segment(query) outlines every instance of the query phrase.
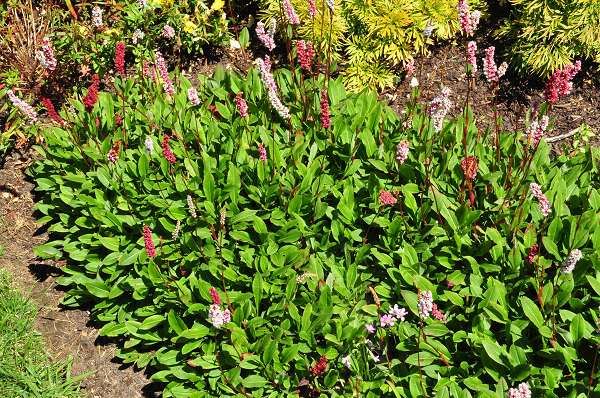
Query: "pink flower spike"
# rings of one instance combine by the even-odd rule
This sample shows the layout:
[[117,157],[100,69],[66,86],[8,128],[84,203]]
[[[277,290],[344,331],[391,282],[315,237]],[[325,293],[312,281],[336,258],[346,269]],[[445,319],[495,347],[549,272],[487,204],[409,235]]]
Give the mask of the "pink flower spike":
[[148,225],[144,225],[143,230],[143,235],[145,246],[146,252],[148,256],[148,257],[152,258],[156,256],[156,251],[152,238],[152,231]]
[[440,321],[444,321],[445,320],[445,316],[443,312],[439,309],[436,303],[433,303],[431,313],[434,318]]
[[530,183],[530,189],[532,196],[538,200],[540,210],[543,216],[546,217],[550,214],[551,210],[551,205],[547,198],[543,193],[539,184],[535,183]]
[[376,329],[373,325],[374,324],[367,324],[365,327],[366,331],[370,334],[371,334],[375,333]]
[[188,89],[187,93],[188,99],[193,106],[197,106],[200,105],[200,99],[199,99],[197,90],[193,87],[192,87]]
[[409,152],[409,145],[408,141],[404,140],[397,145],[396,152],[396,161],[401,165],[407,160]]
[[176,157],[172,151],[170,147],[169,142],[171,138],[169,135],[164,135],[162,143],[162,147],[163,155],[167,161],[171,164],[177,163],[176,162]]
[[215,304],[220,305],[221,303],[221,299],[218,292],[217,291],[214,287],[212,287],[209,289],[209,293],[211,297],[211,299],[214,305]]
[[317,13],[316,4],[316,0],[308,0],[308,10],[309,16],[314,19]]
[[379,201],[381,205],[386,206],[392,206],[396,204],[397,203],[397,199],[391,192],[384,190],[382,190],[379,195]]
[[489,83],[498,82],[499,79],[498,74],[498,70],[494,58],[495,50],[495,46],[491,46],[485,49],[485,56],[483,60],[484,68],[484,74]]
[[380,317],[380,321],[381,327],[385,328],[385,327],[389,326],[391,327],[395,325],[396,319],[390,315],[389,314],[385,314]]
[[164,90],[167,95],[172,97],[175,93],[175,89],[173,83],[170,78],[169,75],[166,62],[161,53],[158,50],[155,55],[156,55],[156,66],[162,80]]
[[312,63],[315,53],[315,52],[311,43],[304,40],[298,40],[297,43],[297,53],[298,59],[302,69],[308,72],[310,72],[312,68]]
[[283,0],[283,8],[286,15],[291,25],[299,25],[300,21],[298,16],[291,2],[291,0]]
[[41,65],[50,72],[53,72],[56,68],[57,62],[52,44],[48,37],[44,37],[42,40],[42,50],[36,52],[36,57],[40,62]]
[[258,144],[259,157],[260,161],[265,162],[267,161],[267,153],[265,148],[263,144],[261,143]]
[[31,123],[37,122],[38,115],[34,108],[30,105],[21,99],[16,96],[12,90],[7,90],[6,92],[8,97],[12,104],[22,112],[28,118]]
[[566,96],[571,92],[573,84],[572,85],[572,80],[577,73],[581,70],[581,61],[577,60],[574,64],[570,64],[561,69],[555,71],[547,83],[545,90],[545,98],[550,104],[554,104],[562,97]]
[[419,315],[423,318],[427,318],[433,310],[433,300],[431,291],[422,291],[418,293],[418,303]]
[[167,24],[163,26],[162,35],[164,38],[171,39],[174,37],[175,37],[175,32],[174,28]]
[[255,29],[257,36],[261,42],[269,51],[273,51],[276,46],[274,41],[274,37],[276,26],[274,18],[271,22],[268,33],[265,29],[265,25],[262,21],[258,22]]
[[242,92],[239,92],[234,99],[236,107],[241,118],[242,117],[243,118],[248,117],[248,107]]
[[470,66],[471,66],[471,70],[470,75],[474,75],[477,70],[476,53],[477,49],[477,45],[475,41],[469,41],[467,45],[467,61]]
[[582,252],[578,249],[573,249],[575,250],[571,251],[562,266],[562,270],[561,271],[566,274],[572,273],[577,263],[582,257]]

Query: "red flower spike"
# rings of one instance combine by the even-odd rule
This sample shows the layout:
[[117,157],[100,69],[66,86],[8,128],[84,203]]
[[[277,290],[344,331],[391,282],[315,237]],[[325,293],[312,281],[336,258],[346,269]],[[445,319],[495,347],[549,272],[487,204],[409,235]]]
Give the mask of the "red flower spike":
[[98,99],[98,93],[100,81],[99,77],[96,73],[92,78],[92,82],[88,89],[87,93],[83,100],[86,110],[91,111]]
[[314,377],[324,374],[327,368],[328,361],[326,357],[325,356],[321,356],[315,365],[312,366],[310,370]]
[[209,291],[213,304],[220,305],[221,303],[221,299],[219,294],[215,288],[213,287],[212,286],[209,290]]

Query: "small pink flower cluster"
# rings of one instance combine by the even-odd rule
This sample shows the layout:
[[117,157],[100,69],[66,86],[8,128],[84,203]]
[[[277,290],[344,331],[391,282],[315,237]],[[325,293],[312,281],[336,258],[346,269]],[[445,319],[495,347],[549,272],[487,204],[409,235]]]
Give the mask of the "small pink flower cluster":
[[119,155],[120,147],[120,141],[117,141],[112,147],[107,155],[107,160],[111,163],[116,163],[118,159]]
[[556,103],[560,98],[567,95],[571,92],[573,84],[572,85],[572,80],[577,73],[581,70],[581,61],[577,60],[574,64],[570,64],[561,69],[555,71],[547,83],[545,90],[545,96],[547,101],[552,104]]
[[269,56],[265,56],[264,60],[259,57],[256,61],[258,65],[262,80],[266,87],[267,91],[268,97],[272,105],[283,119],[290,119],[290,114],[289,109],[282,103],[278,95],[277,87],[272,73],[271,72],[271,64]]
[[55,70],[57,65],[57,62],[52,45],[48,37],[44,37],[42,41],[42,50],[36,52],[36,58],[39,60],[41,65],[46,69],[51,72]]
[[16,96],[12,90],[7,90],[6,94],[13,105],[21,111],[28,118],[31,123],[37,122],[38,115],[32,106],[27,103]]
[[434,130],[437,132],[441,131],[443,126],[443,121],[446,115],[449,111],[453,103],[450,100],[450,89],[446,87],[443,87],[440,94],[431,101],[428,111],[433,123]]
[[550,214],[551,210],[550,204],[547,198],[543,193],[539,184],[535,183],[531,183],[530,188],[532,195],[538,200],[541,213],[546,217]]
[[164,38],[171,39],[175,36],[175,32],[174,28],[167,24],[165,24],[162,30],[162,35]]
[[283,8],[286,15],[291,25],[299,25],[300,21],[298,16],[291,2],[291,0],[283,0]]
[[170,96],[174,96],[175,90],[173,83],[170,78],[169,75],[166,62],[162,55],[159,51],[156,51],[156,66],[157,68],[163,83],[163,87],[166,94]]
[[431,291],[420,291],[418,294],[418,305],[419,315],[423,318],[427,318],[433,310],[433,300]]
[[475,41],[469,41],[467,45],[467,61],[470,66],[471,66],[471,75],[474,75],[477,70],[477,64],[476,57],[477,45]]
[[436,303],[433,303],[432,306],[431,315],[436,319],[440,321],[444,321],[445,319],[445,315],[438,307]]
[[531,398],[531,391],[529,385],[526,383],[520,383],[518,387],[516,388],[510,388],[508,393],[508,397],[511,398]]
[[239,114],[242,118],[248,117],[248,106],[243,96],[243,92],[239,92],[236,96],[234,100],[237,109]]
[[258,147],[259,157],[260,161],[265,162],[267,161],[267,153],[265,148],[263,144],[259,142]]
[[489,83],[497,83],[502,76],[507,72],[508,65],[505,61],[497,68],[494,58],[495,52],[495,46],[491,46],[485,49],[485,56],[483,59],[484,70],[484,74],[486,78]]
[[148,225],[144,225],[143,230],[143,235],[145,247],[146,252],[149,257],[152,258],[156,256],[156,251],[155,246],[152,239],[152,231]]
[[265,27],[262,21],[258,22],[255,30],[258,38],[267,49],[271,51],[275,48],[275,44],[274,37],[276,27],[276,23],[274,19],[272,19],[269,28],[268,32],[265,31]]
[[477,157],[473,156],[467,156],[461,160],[460,164],[465,178],[468,180],[474,181],[477,175],[478,169],[478,161]]
[[328,93],[326,89],[323,89],[321,93],[320,106],[320,113],[321,123],[323,128],[328,129],[331,127],[331,120],[329,102]]
[[92,25],[97,28],[98,28],[102,27],[103,23],[103,10],[98,6],[94,6],[92,10]]
[[562,273],[566,274],[570,273],[574,270],[575,266],[580,259],[583,257],[582,252],[578,249],[573,249],[575,250],[571,251],[562,266]]
[[142,66],[142,73],[145,78],[149,78],[154,79],[156,78],[156,74],[152,64],[151,65],[148,61],[144,60]]
[[532,146],[536,148],[543,137],[549,123],[549,119],[547,115],[543,115],[539,120],[537,119],[532,120],[527,130],[528,139]]
[[539,246],[536,242],[536,244],[533,244],[529,249],[527,257],[527,261],[529,264],[533,264],[537,255],[538,255],[539,251]]
[[315,53],[312,43],[308,42],[304,40],[298,40],[297,43],[297,54],[300,65],[303,70],[310,72],[312,68],[312,63]]
[[391,307],[388,314],[385,314],[380,317],[380,325],[384,328],[390,326],[394,326],[397,321],[404,321],[406,316],[408,313],[405,308],[401,308],[396,304],[392,307]]
[[313,18],[316,16],[317,12],[316,4],[316,0],[308,0],[308,12],[310,17]]
[[163,138],[162,145],[162,149],[163,155],[167,161],[171,164],[177,163],[176,162],[176,157],[172,151],[170,147],[169,142],[171,137],[170,136],[166,134]]
[[403,164],[406,160],[408,157],[409,149],[409,145],[408,141],[404,140],[397,145],[396,150],[396,160],[399,164]]
[[198,106],[200,103],[200,101],[197,90],[193,87],[192,87],[188,89],[187,94],[188,99],[193,106]]
[[231,314],[229,309],[221,309],[221,299],[218,293],[214,287],[211,287],[209,290],[213,304],[209,308],[208,316],[211,324],[216,328],[221,328],[225,324],[231,322]]
[[458,9],[461,28],[462,32],[466,34],[466,36],[472,36],[477,28],[481,15],[479,11],[470,12],[469,6],[466,0],[459,0],[458,5]]
[[379,195],[379,203],[383,206],[392,206],[396,204],[397,202],[397,198],[390,192],[386,190],[382,190]]

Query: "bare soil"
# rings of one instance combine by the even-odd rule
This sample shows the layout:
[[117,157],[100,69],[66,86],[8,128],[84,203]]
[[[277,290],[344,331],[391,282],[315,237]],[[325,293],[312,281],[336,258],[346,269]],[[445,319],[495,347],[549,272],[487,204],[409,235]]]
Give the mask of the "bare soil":
[[134,370],[131,366],[126,367],[114,361],[115,346],[104,342],[98,335],[98,330],[89,323],[89,312],[82,310],[65,310],[59,305],[63,295],[56,283],[56,277],[60,275],[60,264],[37,262],[32,250],[34,246],[44,243],[48,237],[43,233],[38,233],[39,227],[33,215],[34,202],[32,196],[33,184],[25,179],[24,171],[32,161],[31,152],[23,159],[15,151],[7,160],[0,172],[0,244],[5,248],[5,254],[0,257],[0,267],[9,271],[13,276],[15,284],[40,308],[36,328],[43,336],[50,355],[55,359],[72,358],[72,371],[74,375],[88,374],[82,384],[85,395],[90,398],[125,398],[154,397],[156,389],[143,372]]
[[[455,115],[459,113],[464,105],[467,93],[467,82],[465,70],[464,46],[446,44],[434,49],[431,55],[417,59],[416,65],[422,101],[429,101],[439,93],[443,84],[452,90],[453,109],[449,112]],[[575,79],[572,92],[555,104],[549,115],[551,119],[551,130],[547,133],[548,137],[562,135],[576,128],[582,123],[588,124],[597,135],[590,141],[596,145],[600,145],[600,88],[593,80],[589,71],[585,66]],[[511,75],[509,70],[508,75],[502,78],[497,100],[498,114],[502,119],[505,131],[525,130],[525,111],[535,108],[544,101],[544,82],[524,79]],[[494,121],[491,91],[480,70],[473,89],[470,93],[470,103],[473,108],[479,129],[493,126]],[[401,111],[408,100],[411,91],[408,80],[384,95],[391,103],[394,110]],[[554,151],[561,151],[571,146],[571,139],[566,139],[554,144]],[[482,69],[481,60],[485,46],[481,44],[478,53],[478,66]],[[499,65],[502,60],[498,55],[495,59]],[[477,40],[479,44],[486,41],[482,38]]]

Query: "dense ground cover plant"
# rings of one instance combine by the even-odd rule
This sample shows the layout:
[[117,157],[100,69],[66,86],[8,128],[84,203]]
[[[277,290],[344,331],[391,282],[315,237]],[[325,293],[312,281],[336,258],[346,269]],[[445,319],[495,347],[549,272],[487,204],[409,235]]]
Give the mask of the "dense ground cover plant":
[[[426,54],[428,46],[436,40],[445,40],[455,37],[459,30],[457,0],[444,0],[428,1],[416,0],[397,2],[382,0],[369,1],[355,0],[337,2],[325,1],[290,0],[289,4],[296,10],[301,22],[295,30],[299,38],[311,41],[325,53],[330,46],[336,51],[334,58],[338,59],[343,67],[341,71],[347,88],[357,92],[366,86],[375,89],[389,88],[398,81],[398,77],[406,64],[419,54]],[[278,21],[278,25],[286,26],[289,20],[283,11],[279,0],[264,0],[264,17],[269,20],[274,19]],[[281,29],[281,36],[287,38],[292,33]],[[475,1],[471,5],[476,8],[481,7],[483,2]]]
[[[193,84],[182,76],[169,74],[159,53],[155,68],[131,78],[112,76],[86,90],[45,134],[46,144],[37,148],[43,157],[30,171],[40,194],[40,222],[47,225],[53,239],[36,249],[40,257],[69,260],[61,283],[68,287],[65,305],[93,304],[92,316],[104,324],[101,334],[121,339],[120,359],[154,369],[154,379],[165,383],[165,396],[320,396],[531,396],[582,396],[597,388],[594,375],[598,336],[600,220],[598,154],[588,150],[568,156],[552,157],[544,136],[553,104],[545,105],[529,118],[526,131],[505,132],[499,123],[489,129],[480,128],[468,102],[458,117],[448,117],[452,95],[446,87],[430,104],[419,104],[417,87],[406,113],[398,116],[369,92],[348,95],[341,82],[300,69],[272,72],[269,58],[257,59],[257,67],[243,77],[222,70]],[[487,50],[483,68],[494,94],[506,66],[495,64],[493,50]],[[565,73],[554,92],[567,95],[571,76]],[[469,55],[468,75],[474,77],[478,60]],[[302,68],[312,69],[304,58]]]
[[542,77],[547,77],[557,70],[572,62],[577,57],[585,57],[596,62],[600,62],[600,33],[597,28],[600,24],[600,4],[595,1],[579,1],[575,0],[561,1],[529,0],[510,0],[508,4],[509,14],[503,21],[497,32],[497,36],[506,40],[509,45],[506,55],[511,57],[513,66],[521,73],[533,73]]

